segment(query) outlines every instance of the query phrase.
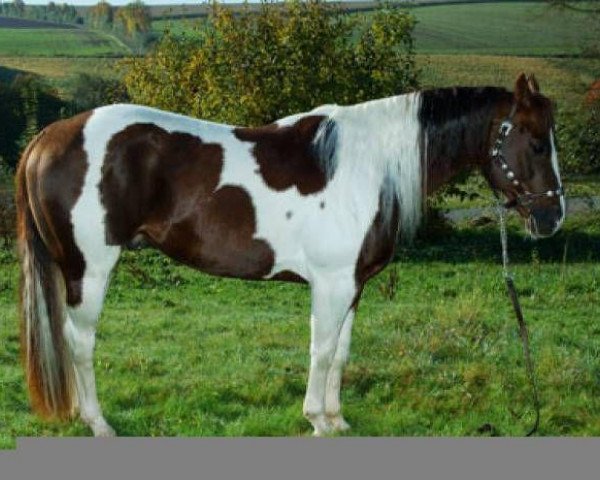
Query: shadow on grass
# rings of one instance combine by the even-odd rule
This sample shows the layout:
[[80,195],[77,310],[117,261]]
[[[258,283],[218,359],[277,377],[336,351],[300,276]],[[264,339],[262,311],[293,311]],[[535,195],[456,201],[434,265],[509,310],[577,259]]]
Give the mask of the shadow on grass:
[[[397,252],[395,261],[400,261],[410,263],[426,263],[434,261],[462,263],[475,261],[500,263],[501,259],[501,248],[499,232],[496,227],[488,227],[484,229],[468,229],[456,230],[444,238],[417,239],[412,246],[400,246]],[[562,231],[550,238],[537,240],[532,239],[514,229],[510,229],[508,237],[508,250],[511,263],[530,263],[533,256],[544,262],[569,263],[578,262],[593,263],[600,262],[600,233],[589,233],[576,230]]]

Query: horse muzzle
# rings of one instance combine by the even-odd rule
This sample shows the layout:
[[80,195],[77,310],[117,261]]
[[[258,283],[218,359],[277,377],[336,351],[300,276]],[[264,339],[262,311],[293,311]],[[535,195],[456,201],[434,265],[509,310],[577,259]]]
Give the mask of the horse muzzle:
[[535,206],[530,208],[530,214],[527,220],[527,229],[533,238],[546,238],[555,234],[560,228],[562,224],[564,216],[563,208],[561,204],[556,205],[546,206],[541,207]]

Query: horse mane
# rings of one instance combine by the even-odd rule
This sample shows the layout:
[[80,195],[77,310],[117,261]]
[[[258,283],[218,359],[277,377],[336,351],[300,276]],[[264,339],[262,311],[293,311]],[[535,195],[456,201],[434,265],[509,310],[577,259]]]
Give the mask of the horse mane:
[[[376,187],[380,193],[380,203],[379,207],[382,220],[388,226],[395,229],[397,225],[393,224],[395,204],[399,206],[400,235],[407,240],[412,239],[421,221],[423,196],[419,131],[417,116],[420,105],[420,98],[418,92],[363,103],[351,106],[339,106],[329,112],[328,118],[321,123],[313,141],[313,146],[326,175],[331,178],[341,169],[361,175],[361,181],[366,187],[368,182],[380,182]],[[361,196],[360,189],[353,194]],[[358,197],[355,206],[360,209]]]
[[[327,117],[319,127],[313,141],[313,148],[328,179],[332,178],[342,162],[350,169],[369,164],[374,177],[380,181],[380,212],[384,221],[392,228],[394,206],[399,205],[400,234],[406,240],[412,240],[422,219],[424,200],[428,189],[427,176],[429,171],[444,175],[456,168],[454,162],[466,155],[480,153],[485,150],[489,128],[500,103],[512,101],[512,93],[501,87],[455,87],[426,90],[367,102],[351,106],[329,106]],[[364,181],[370,180],[366,174]]]
[[[422,143],[424,162],[427,166],[426,171],[443,177],[456,170],[455,162],[479,156],[485,153],[489,139],[488,135],[499,104],[512,102],[513,94],[504,88],[498,87],[455,87],[429,90],[421,92],[421,106],[419,114],[419,120],[422,130]],[[426,186],[429,179],[424,179]]]

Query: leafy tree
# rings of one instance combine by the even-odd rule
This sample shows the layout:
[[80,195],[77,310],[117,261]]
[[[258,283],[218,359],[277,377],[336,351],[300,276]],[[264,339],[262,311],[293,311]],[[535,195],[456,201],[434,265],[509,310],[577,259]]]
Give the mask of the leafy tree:
[[112,28],[113,22],[113,7],[107,2],[102,0],[94,6],[89,9],[88,16],[88,22],[92,28],[103,29],[107,29]]
[[583,110],[559,127],[558,134],[561,150],[561,164],[566,173],[591,174],[600,174],[600,99],[597,99],[592,102]]
[[16,16],[23,17],[25,13],[25,4],[23,0],[13,0],[13,12],[14,10]]
[[151,28],[151,17],[149,9],[139,0],[135,1],[137,2],[127,4],[127,5],[121,8],[117,9],[115,17],[116,22],[127,36],[132,37],[141,34],[147,33]]
[[254,125],[266,123],[291,113],[307,110],[324,103],[354,103],[373,98],[399,94],[415,88],[417,83],[412,37],[415,21],[412,16],[394,6],[381,6],[367,25],[361,24],[335,6],[318,0],[301,1],[291,0],[280,4],[262,3],[258,11],[247,6],[237,13],[215,3],[205,28],[192,35],[181,37],[167,33],[148,56],[126,61],[125,83],[133,101],[212,120],[238,124]]
[[96,107],[108,104],[124,102],[128,101],[127,93],[123,83],[116,79],[109,79],[101,77],[97,75],[91,75],[84,73],[80,73],[74,79],[70,87],[70,92],[73,99],[73,107],[74,111],[83,111],[92,109]]
[[15,166],[22,151],[33,135],[45,126],[60,118],[70,114],[67,104],[59,98],[57,92],[37,77],[30,75],[22,75],[15,78],[9,86],[0,82],[0,153],[7,165],[11,167]]

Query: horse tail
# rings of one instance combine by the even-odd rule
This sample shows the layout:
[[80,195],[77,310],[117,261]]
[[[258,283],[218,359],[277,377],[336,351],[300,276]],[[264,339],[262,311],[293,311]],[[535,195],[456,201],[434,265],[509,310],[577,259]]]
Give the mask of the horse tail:
[[32,407],[43,418],[65,418],[72,415],[75,405],[74,373],[72,363],[63,333],[63,328],[66,312],[66,300],[64,279],[39,230],[44,231],[43,213],[36,206],[37,202],[28,186],[28,172],[35,174],[35,159],[32,154],[42,134],[31,140],[20,161],[16,178],[17,239],[21,266],[20,303],[21,351]]

